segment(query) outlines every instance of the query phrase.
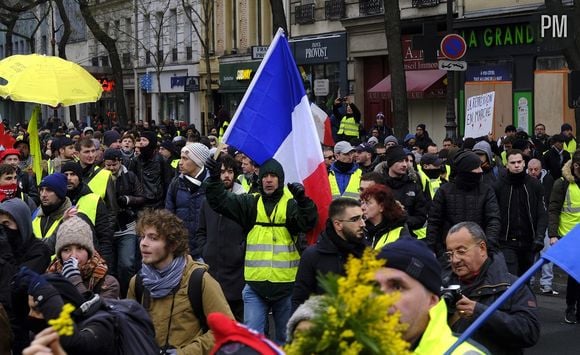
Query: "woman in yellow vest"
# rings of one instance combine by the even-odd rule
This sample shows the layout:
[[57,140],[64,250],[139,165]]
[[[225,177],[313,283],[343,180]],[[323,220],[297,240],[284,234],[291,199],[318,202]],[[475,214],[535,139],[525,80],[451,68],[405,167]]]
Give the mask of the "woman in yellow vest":
[[[337,133],[338,141],[342,141],[342,140],[350,142],[354,139],[358,139],[360,135],[360,131],[361,113],[354,103],[349,102],[348,98],[344,97],[345,98],[338,98],[334,101],[333,112],[335,119],[340,122],[338,131]],[[340,109],[343,103],[347,105],[343,110]]]
[[396,201],[392,192],[389,188],[381,184],[374,184],[364,190],[361,194],[361,205],[366,222],[365,233],[365,238],[372,248],[379,250],[387,244],[393,242],[401,237],[411,237],[406,225],[406,213],[402,205]]

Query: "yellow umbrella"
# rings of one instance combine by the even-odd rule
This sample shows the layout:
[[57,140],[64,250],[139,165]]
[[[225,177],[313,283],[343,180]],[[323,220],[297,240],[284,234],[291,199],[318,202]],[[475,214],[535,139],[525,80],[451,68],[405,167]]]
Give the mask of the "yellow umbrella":
[[0,96],[11,100],[43,104],[54,107],[61,106],[67,106],[99,100],[103,90],[100,83],[88,72],[78,64],[57,57],[34,54],[27,55],[13,55],[0,61]]

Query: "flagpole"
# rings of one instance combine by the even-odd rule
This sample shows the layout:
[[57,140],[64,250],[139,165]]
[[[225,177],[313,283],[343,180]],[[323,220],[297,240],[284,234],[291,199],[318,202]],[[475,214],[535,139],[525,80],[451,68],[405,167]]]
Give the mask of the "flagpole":
[[452,354],[454,350],[471,336],[487,319],[495,311],[523,285],[547,260],[541,257],[512,285],[475,320],[461,335],[458,339],[444,354],[448,355]]

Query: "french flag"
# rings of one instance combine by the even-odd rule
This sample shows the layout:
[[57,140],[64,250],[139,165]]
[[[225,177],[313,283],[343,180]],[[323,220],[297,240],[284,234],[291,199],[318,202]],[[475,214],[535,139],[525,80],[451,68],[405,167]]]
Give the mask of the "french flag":
[[224,142],[239,149],[259,164],[271,158],[278,160],[284,168],[286,182],[299,182],[305,185],[306,194],[317,204],[319,218],[318,225],[308,235],[309,244],[314,243],[318,235],[324,228],[328,214],[328,207],[331,201],[331,194],[325,165],[318,136],[309,102],[305,92],[303,82],[282,29],[279,28],[270,46],[224,135]]
[[314,103],[310,105],[315,125],[320,142],[326,146],[330,146],[331,147],[335,145],[332,135],[330,118],[327,113]]

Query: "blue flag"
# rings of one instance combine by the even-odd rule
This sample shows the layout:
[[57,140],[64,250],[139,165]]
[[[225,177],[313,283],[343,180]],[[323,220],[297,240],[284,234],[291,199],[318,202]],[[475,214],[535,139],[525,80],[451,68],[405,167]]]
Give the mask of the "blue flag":
[[542,257],[552,262],[558,266],[571,276],[578,282],[580,282],[580,223],[544,253]]

